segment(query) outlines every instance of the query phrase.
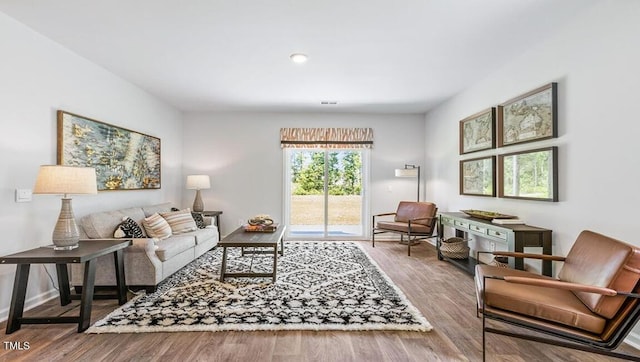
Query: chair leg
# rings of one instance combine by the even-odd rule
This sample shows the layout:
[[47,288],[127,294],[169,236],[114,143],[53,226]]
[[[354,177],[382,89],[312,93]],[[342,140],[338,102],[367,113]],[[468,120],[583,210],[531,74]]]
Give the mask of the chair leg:
[[485,324],[486,322],[484,312],[482,315],[482,361],[485,362],[486,360],[486,342],[485,329],[486,331]]
[[409,231],[407,244],[408,250],[408,256],[412,255],[410,254],[411,250],[411,234]]
[[375,232],[376,231],[372,230],[372,247],[376,248],[375,247]]

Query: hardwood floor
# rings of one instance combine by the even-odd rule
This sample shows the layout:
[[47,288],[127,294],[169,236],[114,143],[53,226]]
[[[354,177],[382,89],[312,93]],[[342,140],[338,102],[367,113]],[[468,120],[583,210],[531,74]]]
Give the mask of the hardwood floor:
[[[26,325],[11,335],[4,334],[5,323],[0,324],[1,332],[0,361],[268,361],[480,361],[482,357],[481,319],[476,318],[473,278],[445,261],[437,261],[435,247],[424,243],[412,248],[412,257],[406,256],[406,247],[393,242],[376,242],[376,248],[371,248],[370,242],[361,242],[365,249],[434,327],[432,332],[365,331],[355,332],[321,331],[153,333],[130,334],[85,334],[76,332],[77,325]],[[587,353],[494,335],[487,335],[488,361],[608,361],[612,359]],[[76,315],[78,302],[74,301],[71,306],[61,307],[56,299],[25,313],[26,316],[61,314]],[[91,322],[96,322],[118,306],[115,300],[95,300]],[[29,350],[12,350],[7,347],[8,342],[29,342]],[[628,352],[635,350],[625,344],[622,349]]]

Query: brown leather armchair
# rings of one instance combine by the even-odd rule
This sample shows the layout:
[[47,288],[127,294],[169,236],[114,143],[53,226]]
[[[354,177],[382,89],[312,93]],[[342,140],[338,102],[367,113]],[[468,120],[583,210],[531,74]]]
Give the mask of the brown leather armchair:
[[[401,242],[404,242],[404,236],[407,235],[408,254],[410,257],[411,246],[416,244],[422,239],[432,237],[435,229],[437,208],[435,204],[430,202],[423,202],[401,201],[398,206],[396,212],[392,212],[373,215],[372,222],[372,246],[375,247],[375,235],[388,232],[401,234]],[[376,218],[385,217],[394,216],[393,221],[377,221]]]
[[[640,357],[628,355],[615,350],[634,326],[640,317],[640,248],[591,231],[582,231],[566,257],[562,257],[510,252],[493,252],[494,256],[523,257],[564,262],[557,279],[520,270],[508,269],[487,265],[477,265],[475,278],[478,309],[483,318],[483,361],[485,357],[485,333],[493,333],[601,354],[640,362]],[[487,325],[488,319],[507,323],[519,327],[517,331],[493,328]],[[526,334],[527,331],[541,332],[545,336]]]

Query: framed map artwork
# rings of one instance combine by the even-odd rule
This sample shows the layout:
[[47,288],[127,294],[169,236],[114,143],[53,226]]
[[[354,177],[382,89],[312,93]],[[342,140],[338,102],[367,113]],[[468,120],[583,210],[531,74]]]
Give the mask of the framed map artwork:
[[499,147],[557,137],[557,83],[551,83],[531,91],[498,106],[498,147]]
[[494,135],[495,131],[496,109],[493,107],[468,117],[460,121],[460,146],[460,154],[465,154],[482,150],[495,148],[495,142]]
[[160,139],[155,137],[105,123],[65,111],[59,110],[57,114],[57,163],[61,165],[82,166],[94,167],[96,171],[98,190],[120,190],[161,189],[161,148]]
[[495,171],[496,157],[491,155],[490,157],[478,158],[460,161],[460,194],[465,195],[486,196],[493,197],[496,193]]

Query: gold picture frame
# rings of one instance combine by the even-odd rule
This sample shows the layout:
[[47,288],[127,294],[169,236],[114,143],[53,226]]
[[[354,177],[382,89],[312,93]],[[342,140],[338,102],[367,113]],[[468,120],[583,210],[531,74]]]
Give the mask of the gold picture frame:
[[161,143],[159,138],[151,136],[68,112],[60,110],[57,113],[57,163],[61,165],[82,166],[94,167],[96,171],[98,190],[126,190],[161,189]]

